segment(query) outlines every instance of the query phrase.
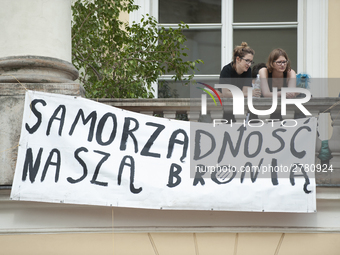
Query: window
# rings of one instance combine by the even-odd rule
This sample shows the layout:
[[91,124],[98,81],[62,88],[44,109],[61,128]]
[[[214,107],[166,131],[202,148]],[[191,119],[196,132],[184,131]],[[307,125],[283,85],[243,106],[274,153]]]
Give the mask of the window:
[[[297,0],[286,0],[283,5],[282,2],[269,0],[244,0],[230,1],[228,6],[228,1],[214,0],[158,0],[158,20],[160,24],[166,27],[172,27],[182,21],[189,25],[189,30],[183,32],[189,40],[185,43],[189,49],[187,60],[193,60],[198,58],[203,60],[205,63],[198,66],[199,70],[195,75],[196,79],[207,80],[215,84],[218,80],[219,73],[222,67],[230,62],[232,58],[232,50],[236,45],[240,45],[243,40],[256,51],[254,59],[255,63],[266,62],[271,50],[275,48],[281,48],[285,49],[289,56],[291,61],[292,68],[297,71],[297,51],[298,5]],[[169,81],[170,76],[165,76],[160,79],[160,83],[167,82],[167,89],[172,89],[174,93],[169,94],[181,97],[189,97],[189,88],[183,87],[182,83]],[[228,29],[231,25],[231,34],[228,39]],[[160,96],[165,96],[162,92]],[[226,42],[224,46],[222,41]],[[225,55],[226,51],[230,52]]]
[[[135,0],[135,3],[141,6],[140,10],[129,16],[130,20],[138,21],[144,15],[148,13],[156,17],[161,25],[168,27],[176,26],[181,21],[186,22],[190,28],[184,32],[188,39],[187,44],[190,51],[188,56],[191,60],[199,58],[206,62],[199,67],[200,71],[195,74],[196,80],[205,80],[214,84],[218,79],[221,68],[232,60],[232,49],[243,41],[247,42],[256,52],[254,60],[257,63],[266,61],[269,54],[272,49],[280,47],[286,50],[292,62],[292,68],[297,72],[306,72],[317,78],[327,77],[327,17],[328,1],[287,0],[283,1],[270,0],[149,0]],[[161,77],[160,81],[167,81],[169,85],[176,89],[180,97],[188,97],[188,87],[173,83],[170,79],[171,75]],[[311,88],[314,95],[324,96],[328,94],[327,87],[317,88]],[[154,88],[157,90],[157,83]]]
[[258,0],[239,0],[234,1],[233,16],[233,46],[238,45],[243,41],[247,42],[249,46],[255,50],[254,62],[258,63],[262,62],[266,63],[269,53],[276,48],[281,48],[286,51],[290,59],[292,68],[297,72],[297,38],[298,18],[297,10],[298,5],[297,0],[287,0],[283,2],[278,1]]
[[[218,79],[218,74],[221,67],[221,31],[222,27],[221,18],[222,14],[221,9],[221,0],[158,0],[158,20],[160,24],[165,27],[175,27],[182,21],[189,25],[189,29],[183,32],[187,39],[185,44],[189,50],[185,53],[189,55],[183,60],[190,60],[201,59],[205,62],[196,66],[200,69],[195,71],[195,79],[204,80],[215,83]],[[159,96],[167,96],[190,97],[189,85],[185,86],[180,82],[174,82],[170,80],[171,75],[164,75],[159,81]]]

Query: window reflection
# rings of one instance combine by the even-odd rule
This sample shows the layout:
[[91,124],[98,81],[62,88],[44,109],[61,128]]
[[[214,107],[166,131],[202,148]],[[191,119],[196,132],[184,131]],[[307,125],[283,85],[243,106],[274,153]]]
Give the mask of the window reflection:
[[178,23],[182,21],[185,23],[221,23],[221,0],[165,0],[159,0],[159,23]]
[[272,0],[235,0],[234,3],[234,22],[297,22],[297,0],[286,0],[282,1]]
[[290,58],[291,64],[292,69],[297,70],[297,28],[290,28],[288,29],[246,29],[234,30],[234,45],[238,45],[239,43],[243,41],[247,42],[250,47],[255,50],[254,61],[256,63],[262,62],[266,63],[270,52],[276,48],[281,48],[285,50]]

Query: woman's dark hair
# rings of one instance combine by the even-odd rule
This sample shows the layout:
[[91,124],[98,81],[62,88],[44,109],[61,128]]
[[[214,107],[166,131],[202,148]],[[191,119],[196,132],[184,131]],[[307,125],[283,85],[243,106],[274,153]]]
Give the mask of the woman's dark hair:
[[237,57],[242,58],[246,55],[249,54],[255,55],[255,51],[249,47],[247,43],[246,42],[242,42],[240,46],[236,46],[234,49],[233,54],[233,64],[232,66],[235,70],[236,68],[236,59]]
[[255,65],[252,67],[252,78],[256,78],[259,71],[261,69],[267,66],[266,65],[265,63],[259,63]]

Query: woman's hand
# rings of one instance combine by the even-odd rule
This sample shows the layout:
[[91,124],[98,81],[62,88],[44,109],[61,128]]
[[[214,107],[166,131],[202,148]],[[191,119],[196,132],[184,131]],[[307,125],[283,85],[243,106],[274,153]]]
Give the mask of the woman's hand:
[[261,97],[261,90],[259,89],[253,89],[252,94],[253,97]]
[[286,93],[286,98],[295,98],[296,97],[296,93]]

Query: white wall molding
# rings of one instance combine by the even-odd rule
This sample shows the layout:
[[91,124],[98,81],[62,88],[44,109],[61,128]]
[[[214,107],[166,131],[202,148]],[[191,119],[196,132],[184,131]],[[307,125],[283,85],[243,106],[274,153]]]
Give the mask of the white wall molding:
[[232,52],[234,47],[233,44],[233,25],[232,27],[233,21],[233,0],[225,0],[227,1],[222,1],[222,26],[221,37],[222,43],[221,56],[221,68],[231,62],[232,58]]
[[246,232],[315,233],[340,233],[340,188],[332,187],[333,188],[317,187],[317,213],[279,213],[207,211],[152,210],[129,208],[115,208],[100,206],[19,201],[13,201],[9,199],[10,190],[0,190],[0,234],[18,234],[57,233],[138,233],[161,232],[193,232],[197,233],[210,232],[231,232],[235,233]]
[[[306,36],[304,46],[306,50],[305,55],[305,71],[310,74],[314,78],[327,78],[328,72],[328,0],[309,0],[307,1],[305,0],[306,8],[304,23],[304,29],[306,32]],[[320,96],[324,96],[328,95],[328,90],[327,92],[325,87],[319,91]]]
[[[303,22],[304,37],[303,44],[303,69],[299,72],[306,72],[313,78],[323,78],[318,80],[315,86],[311,85],[311,91],[314,96],[319,97],[328,97],[328,80],[327,82],[328,74],[328,0],[299,0],[299,3],[303,2]],[[319,131],[321,140],[328,140],[328,128],[329,126],[328,115],[320,114],[319,119]],[[299,14],[301,14],[301,10],[299,10]],[[301,57],[300,53],[298,57]]]

